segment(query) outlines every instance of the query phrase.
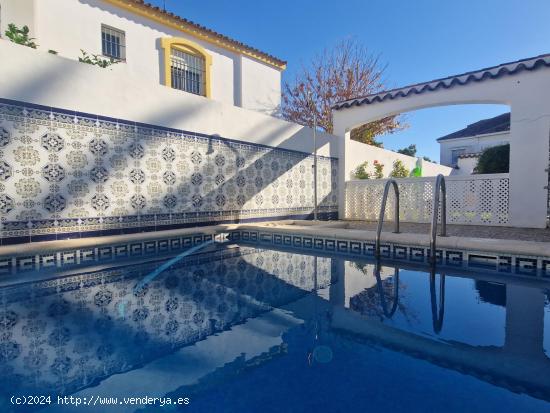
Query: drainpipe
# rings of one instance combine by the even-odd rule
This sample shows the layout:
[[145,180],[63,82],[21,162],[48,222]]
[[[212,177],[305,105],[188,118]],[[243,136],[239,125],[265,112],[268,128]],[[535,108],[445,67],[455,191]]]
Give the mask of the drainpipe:
[[314,217],[314,221],[318,220],[317,206],[318,202],[317,185],[317,146],[316,141],[317,135],[316,131],[317,127],[317,118],[316,109],[314,104],[312,95],[311,91],[308,91],[308,95],[310,107],[313,113],[313,140],[314,152],[313,150],[314,156],[313,170],[314,186],[314,212],[313,210]]
[[317,118],[316,111],[314,111],[314,119],[313,134],[314,156],[314,162],[313,166],[314,170],[313,172],[314,178],[314,219],[316,222],[318,218],[317,209],[318,202],[317,185],[317,149],[316,138]]

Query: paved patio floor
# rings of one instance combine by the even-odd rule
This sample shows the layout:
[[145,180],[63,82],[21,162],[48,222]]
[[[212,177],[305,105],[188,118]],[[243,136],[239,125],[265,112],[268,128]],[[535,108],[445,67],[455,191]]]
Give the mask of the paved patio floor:
[[[546,242],[550,242],[550,229],[515,228],[507,227],[478,226],[472,225],[455,225],[447,224],[447,233],[451,236],[457,236],[479,238],[501,239],[531,241]],[[428,234],[430,229],[430,224],[410,223],[400,223],[400,231],[406,233],[417,233]],[[346,221],[350,229],[357,229],[376,230],[377,222],[373,221]],[[384,222],[383,231],[393,231],[393,222]]]

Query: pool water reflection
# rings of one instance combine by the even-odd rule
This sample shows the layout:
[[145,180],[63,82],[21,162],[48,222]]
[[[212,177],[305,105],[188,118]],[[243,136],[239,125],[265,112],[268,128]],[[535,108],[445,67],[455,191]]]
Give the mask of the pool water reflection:
[[[87,272],[81,269],[65,277],[1,287],[0,330],[0,378],[2,411],[19,411],[9,404],[8,396],[36,394],[118,397],[190,397],[192,402],[181,410],[202,412],[309,411],[340,411],[361,409],[371,411],[547,411],[550,407],[550,361],[545,353],[549,348],[550,327],[548,295],[544,286],[519,279],[496,279],[491,274],[443,274],[392,264],[345,260],[339,257],[306,255],[301,252],[229,245],[179,260],[153,260]],[[158,407],[118,406],[109,411],[164,411]],[[51,406],[43,411],[78,411],[83,408]]]

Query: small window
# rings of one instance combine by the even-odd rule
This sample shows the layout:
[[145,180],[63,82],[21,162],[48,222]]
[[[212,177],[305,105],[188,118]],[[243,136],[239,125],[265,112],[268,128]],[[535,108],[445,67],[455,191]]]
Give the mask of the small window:
[[206,96],[205,71],[205,61],[204,57],[185,52],[172,47],[171,50],[171,87],[177,89],[202,96]]
[[101,30],[102,38],[102,54],[105,56],[120,60],[126,60],[125,45],[125,32],[102,24]]
[[451,162],[452,166],[457,166],[459,156],[465,153],[465,148],[461,148],[459,149],[455,149],[451,150]]

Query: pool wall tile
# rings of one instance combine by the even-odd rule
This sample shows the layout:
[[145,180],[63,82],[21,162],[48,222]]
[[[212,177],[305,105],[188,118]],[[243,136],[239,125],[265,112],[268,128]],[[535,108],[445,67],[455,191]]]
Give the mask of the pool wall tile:
[[[441,266],[476,270],[480,269],[497,273],[511,273],[517,275],[550,277],[550,259],[525,256],[492,255],[480,252],[449,249],[436,249],[436,265]],[[342,240],[331,238],[311,237],[303,237],[301,246],[298,242],[294,242],[290,245],[281,243],[283,238],[290,235],[273,233],[273,244],[297,248],[299,250],[313,249],[324,253],[355,257],[365,256],[370,258],[374,257],[374,243],[355,240]],[[428,247],[403,245],[399,244],[385,243],[380,246],[381,258],[429,264],[430,251]]]
[[[59,252],[0,259],[0,274],[9,274],[14,272],[77,266],[100,262],[154,254],[175,253],[210,240],[240,242],[258,244],[267,244],[300,250],[318,251],[322,253],[353,257],[374,257],[374,243],[354,240],[292,235],[281,233],[244,230],[232,230],[226,233],[216,235],[199,233],[157,240],[133,241],[126,244],[109,245],[96,248],[84,248]],[[479,252],[448,249],[437,249],[436,254],[438,266],[490,271],[495,273],[550,278],[550,259],[539,257],[490,254]],[[413,263],[429,263],[429,247],[385,243],[380,246],[381,258],[390,260],[409,261]]]

